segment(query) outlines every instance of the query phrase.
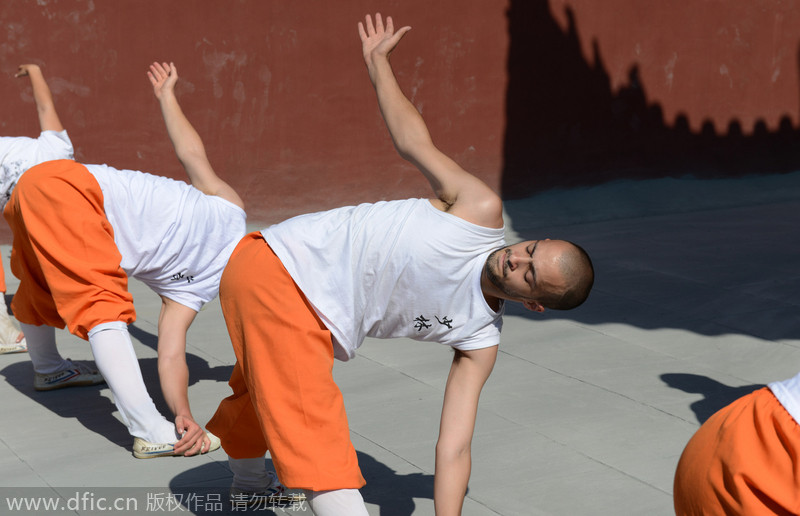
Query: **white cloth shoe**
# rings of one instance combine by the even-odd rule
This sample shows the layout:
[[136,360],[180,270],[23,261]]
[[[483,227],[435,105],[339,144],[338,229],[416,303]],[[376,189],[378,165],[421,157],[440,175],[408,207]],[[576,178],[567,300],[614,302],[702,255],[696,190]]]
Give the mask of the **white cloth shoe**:
[[[152,443],[139,437],[134,437],[133,454],[135,458],[144,459],[173,456],[182,456],[182,454],[175,454],[174,449],[175,443]],[[201,454],[209,453],[220,448],[221,443],[219,438],[209,432],[205,432],[211,442],[209,449]]]
[[15,326],[10,315],[4,311],[0,311],[0,354],[6,354],[26,352],[27,348],[26,339],[23,338],[19,343],[17,339],[22,332]]

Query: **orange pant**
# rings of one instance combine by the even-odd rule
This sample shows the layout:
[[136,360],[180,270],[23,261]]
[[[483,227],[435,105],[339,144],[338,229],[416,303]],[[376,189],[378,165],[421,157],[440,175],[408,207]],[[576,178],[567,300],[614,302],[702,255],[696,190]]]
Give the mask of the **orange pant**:
[[33,325],[45,325],[62,328],[66,325],[71,333],[85,339],[89,330],[100,323],[115,321],[133,322],[136,318],[132,298],[127,288],[127,276],[120,266],[121,256],[115,244],[113,230],[104,213],[102,189],[84,166],[69,160],[58,160],[36,165],[21,176],[4,211],[4,215],[14,233],[10,269],[21,282],[11,304],[15,317],[22,322]]
[[800,515],[800,427],[768,389],[764,388],[739,399],[719,411],[706,421],[688,443],[678,464],[674,485],[674,504],[677,515],[709,516],[724,515]]
[[2,259],[0,257],[0,294],[4,294],[7,290],[7,286],[5,280],[4,268],[2,263]]
[[232,458],[250,458],[262,456],[269,450],[280,480],[288,487],[315,490],[359,488],[365,484],[350,437],[342,396],[332,377],[333,349],[330,334],[270,247],[258,232],[244,237],[234,251],[221,279],[220,300],[237,360],[230,382],[234,394],[223,400],[207,428],[221,439],[223,448]]

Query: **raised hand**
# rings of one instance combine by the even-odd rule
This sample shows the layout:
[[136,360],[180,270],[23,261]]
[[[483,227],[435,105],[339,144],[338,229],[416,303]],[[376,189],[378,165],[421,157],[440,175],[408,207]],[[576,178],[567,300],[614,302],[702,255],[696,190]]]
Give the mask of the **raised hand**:
[[18,66],[18,71],[15,73],[15,77],[22,77],[30,75],[30,72],[35,72],[40,71],[39,65],[34,64],[23,64]]
[[401,39],[411,28],[410,26],[404,26],[395,32],[392,18],[388,15],[385,26],[381,14],[377,12],[374,24],[371,16],[366,14],[365,22],[359,22],[358,27],[359,33],[362,43],[362,50],[364,59],[367,65],[371,66],[375,58],[380,57],[388,58],[389,55]]
[[178,78],[177,70],[174,63],[162,63],[154,62],[147,73],[148,78],[153,86],[154,92],[157,99],[161,100],[162,96],[168,93],[174,93],[174,86]]

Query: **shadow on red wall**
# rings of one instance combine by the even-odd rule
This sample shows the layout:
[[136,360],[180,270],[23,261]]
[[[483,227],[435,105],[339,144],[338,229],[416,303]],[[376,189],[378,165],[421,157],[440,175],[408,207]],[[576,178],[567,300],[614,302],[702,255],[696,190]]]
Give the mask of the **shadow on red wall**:
[[630,66],[626,85],[614,92],[597,43],[593,42],[593,62],[587,62],[581,52],[581,37],[572,11],[567,8],[568,28],[564,32],[552,16],[548,0],[511,0],[508,12],[510,46],[508,57],[507,125],[505,134],[502,191],[505,199],[520,199],[550,188],[600,184],[615,179],[644,179],[690,175],[701,178],[732,177],[747,174],[781,173],[800,169],[800,132],[794,127],[788,114],[782,118],[777,130],[771,132],[763,120],[757,122],[752,134],[744,134],[740,123],[734,119],[723,132],[718,132],[710,121],[705,122],[700,131],[691,131],[686,115],[680,115],[672,125],[666,124],[660,104],[648,101],[647,86],[640,79],[637,64]]

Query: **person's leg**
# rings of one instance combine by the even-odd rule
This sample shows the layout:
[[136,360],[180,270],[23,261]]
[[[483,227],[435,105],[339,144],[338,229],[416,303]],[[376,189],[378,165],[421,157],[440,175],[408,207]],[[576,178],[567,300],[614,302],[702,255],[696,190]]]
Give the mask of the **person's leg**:
[[[222,447],[229,456],[228,461],[234,476],[232,486],[233,490],[254,494],[266,491],[271,481],[266,470],[265,457],[267,446],[238,360],[234,367],[229,384],[233,393],[221,401],[220,405],[207,425],[207,429],[219,437]],[[236,329],[238,325],[228,324],[228,330],[237,356],[241,354],[242,345],[242,336]],[[236,255],[247,238],[246,236],[233,252],[231,259]]]
[[796,514],[800,506],[800,427],[766,387],[739,399],[716,413],[704,423],[687,444],[677,467],[674,483],[674,506],[677,516],[720,516],[774,514]]
[[29,354],[35,374],[34,381],[34,388],[39,391],[45,391],[69,387],[94,385],[104,383],[103,377],[94,367],[87,363],[64,359],[58,351],[55,340],[55,328],[44,325],[36,326],[20,323],[26,333],[31,344]]
[[239,459],[263,459],[267,451],[267,446],[238,361],[234,367],[229,383],[233,394],[222,400],[216,412],[206,426],[209,431],[219,437],[223,448],[230,458]]
[[236,459],[229,457],[228,462],[234,476],[233,479],[232,487],[248,492],[257,492],[263,489],[272,483],[273,477],[270,476],[267,471],[264,457]]
[[23,330],[32,344],[29,353],[32,362],[33,368],[36,373],[47,374],[53,373],[66,368],[70,365],[61,355],[57,349],[55,339],[55,328],[50,327],[45,325],[37,326],[21,323]]
[[[234,395],[223,402],[208,427],[219,435],[228,454],[235,458],[253,458],[258,447],[259,455],[268,447],[280,479],[287,487],[316,490],[351,489],[365,485],[349,435],[341,394],[332,379],[333,351],[330,335],[270,248],[258,234],[247,235],[234,252],[223,275],[220,290],[221,304],[238,362],[231,379]],[[262,435],[258,446],[245,449],[243,428]]]
[[362,497],[358,489],[338,489],[340,490],[320,491],[304,491],[309,505],[315,516],[369,516]]
[[98,368],[106,379],[123,422],[132,436],[141,438],[152,443],[175,443],[178,439],[174,426],[161,415],[148,393],[143,381],[139,365],[126,325],[122,323],[109,323],[93,328],[89,333],[89,342]]
[[233,475],[233,479],[230,491],[231,501],[236,504],[244,502],[251,506],[267,507],[270,505],[289,504],[293,501],[299,501],[298,495],[292,494],[287,495],[285,488],[280,482],[274,472],[267,471],[264,457],[237,459],[229,457],[228,462]]

